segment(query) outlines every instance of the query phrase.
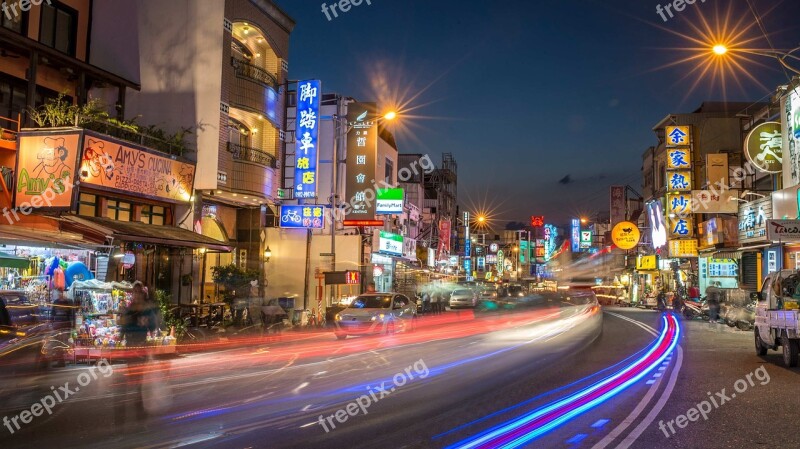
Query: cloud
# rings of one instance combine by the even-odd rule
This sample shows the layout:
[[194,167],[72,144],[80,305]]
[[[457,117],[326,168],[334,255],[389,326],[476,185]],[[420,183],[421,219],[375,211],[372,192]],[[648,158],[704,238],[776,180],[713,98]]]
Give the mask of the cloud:
[[566,185],[572,183],[571,175],[567,174],[569,175],[567,175],[558,181],[559,184]]

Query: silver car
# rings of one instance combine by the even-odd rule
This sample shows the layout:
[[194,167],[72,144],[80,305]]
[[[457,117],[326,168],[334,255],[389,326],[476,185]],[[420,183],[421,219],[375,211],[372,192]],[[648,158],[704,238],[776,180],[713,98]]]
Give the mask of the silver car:
[[477,307],[477,295],[474,290],[470,289],[457,289],[452,292],[450,296],[449,305],[451,309],[455,308],[464,307]]
[[356,297],[348,307],[337,314],[334,319],[335,327],[334,333],[338,339],[344,339],[349,335],[382,334],[391,335],[398,331],[409,332],[414,330],[416,323],[416,304],[406,296],[395,293],[368,293]]

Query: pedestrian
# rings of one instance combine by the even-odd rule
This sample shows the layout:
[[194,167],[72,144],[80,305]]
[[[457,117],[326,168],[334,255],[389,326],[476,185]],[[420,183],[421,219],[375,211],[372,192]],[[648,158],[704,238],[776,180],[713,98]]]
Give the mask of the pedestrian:
[[150,301],[146,289],[140,281],[136,281],[133,285],[130,304],[121,315],[119,322],[122,335],[127,349],[126,358],[129,374],[124,383],[125,394],[120,394],[115,404],[114,411],[114,421],[116,425],[125,424],[127,399],[128,393],[134,393],[133,403],[137,420],[143,420],[146,416],[142,394],[142,365],[148,361],[147,337],[152,335],[158,328],[159,321],[157,308],[154,303]]
[[666,310],[666,292],[663,290],[659,290],[659,292],[656,299],[657,303],[657,310],[662,311]]
[[707,292],[707,300],[709,319],[709,323],[716,324],[719,317],[720,301],[719,292],[715,287]]
[[426,291],[422,294],[423,307],[422,310],[423,314],[427,314],[427,313],[431,312],[431,297],[430,292]]
[[679,313],[682,311],[683,307],[683,299],[678,291],[673,295],[672,302],[672,306],[673,310],[675,313]]
[[440,313],[440,309],[441,293],[439,290],[435,290],[431,298],[431,309],[432,315],[439,315]]
[[692,286],[688,288],[688,295],[690,300],[695,302],[699,302],[700,298],[700,290],[696,285],[692,285]]

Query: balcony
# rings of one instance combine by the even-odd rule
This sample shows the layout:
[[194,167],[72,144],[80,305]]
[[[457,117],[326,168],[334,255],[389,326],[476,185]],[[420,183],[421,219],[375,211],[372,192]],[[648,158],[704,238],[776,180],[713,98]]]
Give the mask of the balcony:
[[276,157],[272,155],[257,149],[228,142],[227,147],[228,150],[232,155],[234,161],[255,163],[263,166],[275,169],[277,168],[277,161]]
[[270,88],[274,90],[278,89],[278,79],[262,68],[255,66],[243,60],[232,57],[231,62],[237,77],[244,78]]
[[[90,120],[81,125],[86,129],[94,131],[129,142],[133,143],[171,155],[178,156],[182,156],[187,149],[186,146],[175,141],[169,141],[152,135],[137,131],[130,127],[121,126],[109,121],[99,120]],[[163,132],[154,127],[147,127],[146,130],[151,133],[156,132]]]

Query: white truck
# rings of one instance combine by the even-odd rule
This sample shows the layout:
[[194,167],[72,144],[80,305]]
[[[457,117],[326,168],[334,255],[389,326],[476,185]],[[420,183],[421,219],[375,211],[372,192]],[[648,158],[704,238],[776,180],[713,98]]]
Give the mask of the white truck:
[[761,291],[753,294],[757,301],[754,333],[756,354],[763,357],[769,349],[777,350],[778,346],[782,347],[784,363],[790,367],[797,367],[800,356],[800,311],[798,307],[797,295],[800,291],[800,274],[794,270],[785,270],[768,275],[763,284]]

